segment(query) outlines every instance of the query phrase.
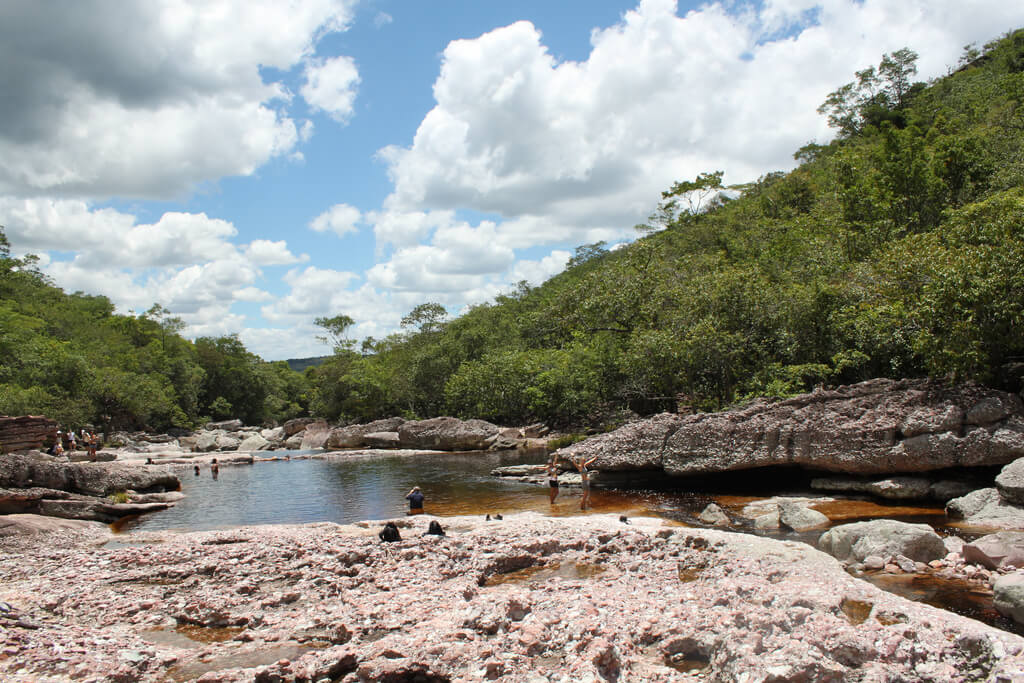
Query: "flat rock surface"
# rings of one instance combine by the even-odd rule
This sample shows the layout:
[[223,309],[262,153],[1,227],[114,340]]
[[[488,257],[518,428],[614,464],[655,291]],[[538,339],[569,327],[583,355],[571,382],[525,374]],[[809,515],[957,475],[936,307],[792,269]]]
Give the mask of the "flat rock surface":
[[715,531],[673,527],[660,520],[638,517],[623,525],[614,514],[557,519],[524,512],[499,522],[443,517],[447,537],[423,536],[431,516],[397,519],[404,540],[384,545],[376,537],[380,524],[268,526],[195,533],[138,533],[99,547],[106,536],[96,529],[0,539],[0,676],[5,681],[287,681],[459,681],[493,679],[513,681],[888,681],[1017,680],[1024,668],[1024,639],[969,619],[897,597],[847,574],[838,561],[804,544]]

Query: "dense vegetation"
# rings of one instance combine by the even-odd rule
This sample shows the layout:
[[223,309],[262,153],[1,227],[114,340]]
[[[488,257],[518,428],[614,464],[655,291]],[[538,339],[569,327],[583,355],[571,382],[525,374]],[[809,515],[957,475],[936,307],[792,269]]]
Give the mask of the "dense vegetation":
[[190,427],[205,420],[238,417],[252,424],[305,413],[307,384],[302,376],[290,370],[285,362],[266,363],[247,351],[237,337],[201,338],[191,342],[181,337],[182,322],[157,304],[142,315],[116,315],[109,299],[77,292],[69,295],[53,285],[35,269],[35,258],[13,259],[6,236],[0,230],[0,415],[45,414],[72,428],[90,424],[99,429],[167,429],[173,427]]
[[[916,54],[906,49],[891,53],[830,95],[821,108],[838,134],[829,146],[809,144],[794,155],[802,164],[790,173],[771,173],[737,192],[721,192],[722,172],[710,172],[670,188],[640,240],[611,252],[599,243],[580,248],[568,269],[538,288],[525,286],[448,322],[438,305],[421,305],[405,319],[405,333],[364,343],[361,353],[342,343],[328,363],[311,371],[314,411],[334,418],[364,419],[393,414],[428,415],[451,413],[515,424],[536,419],[562,424],[599,424],[626,408],[642,413],[677,408],[715,409],[755,395],[787,395],[819,385],[851,382],[873,377],[933,376],[976,380],[1019,390],[1024,344],[1024,30],[980,49],[967,48],[959,70],[930,84],[914,83]],[[339,340],[346,322],[342,316],[325,322]]]
[[323,362],[293,373],[285,362],[265,363],[248,352],[236,337],[182,339],[180,322],[158,306],[140,316],[117,316],[107,298],[61,292],[34,269],[32,259],[13,259],[0,231],[0,414],[46,413],[68,423],[164,428],[231,416],[254,423],[311,413],[339,421],[362,421],[390,415],[417,417],[451,414],[510,424],[541,420],[560,426],[597,426],[616,421],[624,412],[719,408],[756,395],[788,395],[814,387],[878,377],[928,376],[970,379],[1020,391],[1024,351],[1024,30],[979,49],[968,48],[958,71],[927,85],[913,82],[915,53],[897,50],[831,94],[821,108],[838,135],[829,145],[809,144],[795,154],[800,165],[790,173],[771,173],[742,188],[723,188],[721,170],[670,187],[639,240],[613,251],[600,244],[581,246],[565,271],[538,287],[521,286],[450,321],[439,304],[423,303],[405,316],[402,332],[357,346],[345,334],[354,321],[343,315],[317,320],[335,352]]

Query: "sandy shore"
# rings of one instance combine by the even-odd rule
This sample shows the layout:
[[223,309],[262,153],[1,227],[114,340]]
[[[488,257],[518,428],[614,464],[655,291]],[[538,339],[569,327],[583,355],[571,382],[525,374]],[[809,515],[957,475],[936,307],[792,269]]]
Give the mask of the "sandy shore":
[[489,522],[474,518],[442,518],[447,537],[423,536],[431,516],[401,519],[403,541],[386,545],[377,538],[378,522],[349,525],[268,526],[185,534],[162,532],[115,537],[98,527],[0,540],[0,679],[7,681],[452,681],[475,680],[540,681],[743,681],[1024,680],[1024,639],[947,612],[896,597],[848,575],[837,561],[807,546],[718,531],[672,527],[662,520],[641,517],[624,523],[611,514],[559,519],[524,513]]

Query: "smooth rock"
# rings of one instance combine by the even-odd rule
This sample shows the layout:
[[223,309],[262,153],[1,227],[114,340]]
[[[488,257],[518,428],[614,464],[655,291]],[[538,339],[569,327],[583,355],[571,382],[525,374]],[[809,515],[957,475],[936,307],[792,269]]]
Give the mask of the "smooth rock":
[[728,526],[732,523],[729,518],[721,507],[714,503],[709,503],[697,518],[703,523],[714,526]]
[[997,578],[992,586],[994,606],[1000,613],[1011,618],[1018,623],[1024,623],[1024,572],[1015,572]]
[[238,449],[239,451],[250,452],[261,451],[269,449],[271,446],[271,442],[259,434],[255,434],[248,437],[239,444]]
[[990,569],[997,569],[1009,565],[1017,567],[1024,567],[1024,532],[1018,531],[1003,531],[984,536],[971,542],[965,543],[962,548],[961,553],[965,562],[981,565]]
[[1004,501],[995,488],[977,490],[965,496],[949,501],[946,506],[947,515],[954,518],[962,518],[966,525],[971,526],[994,528],[1017,529],[1024,528],[1024,507],[1020,507]]
[[397,430],[401,446],[407,448],[455,451],[483,450],[489,447],[492,439],[500,432],[497,426],[482,420],[461,420],[451,417],[439,417],[426,420],[405,422]]
[[804,531],[827,526],[829,522],[828,517],[822,513],[807,507],[804,503],[790,502],[781,502],[779,506],[779,519],[782,525],[797,531]]
[[995,480],[996,487],[1003,500],[1014,505],[1024,505],[1024,458],[1020,458],[1002,468]]
[[914,561],[929,562],[946,556],[947,551],[941,539],[928,525],[906,523],[893,520],[874,520],[841,525],[831,528],[819,537],[818,548],[844,562],[863,562],[866,557],[873,555],[885,557],[894,557],[902,555]]

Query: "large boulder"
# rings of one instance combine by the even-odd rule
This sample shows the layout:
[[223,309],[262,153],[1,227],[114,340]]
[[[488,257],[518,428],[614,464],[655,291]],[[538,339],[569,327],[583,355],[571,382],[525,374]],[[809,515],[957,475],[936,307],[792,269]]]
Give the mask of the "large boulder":
[[325,444],[325,448],[332,449],[360,448],[369,446],[363,437],[368,434],[383,432],[395,432],[406,420],[399,417],[392,417],[363,424],[351,425],[332,429]]
[[992,487],[971,492],[964,496],[949,501],[946,505],[947,515],[954,518],[962,518],[967,526],[972,526],[993,528],[1016,529],[1024,528],[1024,507],[1018,506],[1003,500],[996,488]]
[[203,431],[196,435],[193,450],[196,452],[208,452],[218,450],[217,442],[218,432]]
[[118,463],[70,463],[41,454],[7,454],[0,457],[0,488],[20,488],[41,487],[96,496],[105,496],[126,490],[145,491],[159,491],[176,490],[180,488],[180,480],[166,468]]
[[451,417],[439,417],[426,420],[406,422],[397,429],[401,447],[405,448],[453,451],[483,450],[488,448],[500,430],[497,426],[486,421],[473,419],[464,421]]
[[296,418],[286,422],[283,426],[285,437],[290,437],[301,432],[307,428],[307,426],[318,421],[314,418]]
[[302,434],[302,440],[300,445],[300,449],[305,450],[311,450],[324,448],[327,439],[329,435],[329,427],[327,423],[323,421],[319,421],[308,424]]
[[1009,566],[1024,568],[1024,532],[1014,531],[1005,531],[987,535],[963,545],[961,552],[965,561],[992,569],[1003,568]]
[[997,476],[995,480],[996,487],[1003,500],[1016,505],[1024,505],[1024,458],[1020,458],[1005,466]]
[[1018,623],[1024,623],[1024,572],[1016,572],[998,577],[993,585],[993,602],[996,609],[999,613],[1012,619]]
[[598,457],[593,468],[601,470],[661,468],[668,475],[683,476],[770,466],[801,466],[813,469],[854,474],[883,474],[926,471],[961,466],[1003,465],[1024,456],[1024,404],[1018,396],[973,384],[951,385],[935,380],[900,380],[876,379],[831,390],[821,390],[780,401],[758,400],[742,408],[725,412],[684,415],[663,414],[560,449],[561,458]]
[[259,434],[252,434],[242,441],[239,445],[237,450],[244,452],[262,451],[270,448],[272,443]]
[[780,502],[778,506],[779,514],[779,523],[795,531],[805,531],[827,526],[830,521],[827,516],[820,512],[812,509],[802,502]]
[[875,520],[836,526],[822,534],[818,543],[820,549],[845,562],[863,562],[868,556],[892,557],[902,555],[916,562],[929,562],[946,556],[947,552],[942,540],[930,526],[923,524],[912,524],[891,520]]

